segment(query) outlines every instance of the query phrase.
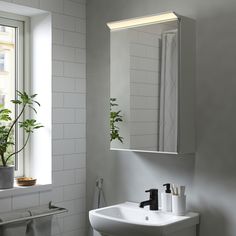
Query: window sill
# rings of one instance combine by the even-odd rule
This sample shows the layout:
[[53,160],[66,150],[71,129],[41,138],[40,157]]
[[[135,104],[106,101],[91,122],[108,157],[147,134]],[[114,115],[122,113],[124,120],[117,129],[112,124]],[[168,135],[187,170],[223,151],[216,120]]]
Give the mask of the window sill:
[[39,192],[52,190],[52,184],[46,184],[40,185],[39,183],[39,185],[23,187],[15,185],[12,189],[1,189],[0,192],[0,198],[10,197],[18,195],[28,194],[31,193],[35,193]]

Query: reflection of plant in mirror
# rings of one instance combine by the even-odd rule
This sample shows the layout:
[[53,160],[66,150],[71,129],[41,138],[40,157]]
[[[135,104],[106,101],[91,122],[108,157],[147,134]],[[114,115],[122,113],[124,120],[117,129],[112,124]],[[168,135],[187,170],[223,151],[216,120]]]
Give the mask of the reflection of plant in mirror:
[[119,104],[115,103],[117,99],[115,98],[110,98],[110,143],[113,140],[118,139],[122,144],[123,142],[123,137],[120,136],[119,131],[119,127],[117,127],[116,123],[124,121],[122,120],[123,116],[119,113],[121,113],[121,110],[115,111],[112,110],[114,106],[119,106],[117,105]]

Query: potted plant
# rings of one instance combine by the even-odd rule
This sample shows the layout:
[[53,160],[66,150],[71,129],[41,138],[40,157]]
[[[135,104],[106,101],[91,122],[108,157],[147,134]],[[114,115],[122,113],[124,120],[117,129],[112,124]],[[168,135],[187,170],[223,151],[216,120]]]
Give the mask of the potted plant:
[[[44,127],[34,119],[23,119],[21,122],[20,119],[24,116],[26,109],[32,109],[36,114],[37,112],[34,106],[35,104],[40,105],[36,100],[34,100],[37,94],[29,95],[25,92],[17,91],[18,99],[10,101],[16,106],[19,111],[18,115],[13,119],[11,118],[12,111],[3,107],[1,104],[0,111],[0,163],[1,161],[0,170],[0,189],[12,188],[14,183],[14,166],[9,164],[12,157],[24,150],[30,138],[30,135],[37,129]],[[24,130],[25,136],[26,137],[22,146],[19,148],[15,145],[14,140],[14,130],[18,127]]]

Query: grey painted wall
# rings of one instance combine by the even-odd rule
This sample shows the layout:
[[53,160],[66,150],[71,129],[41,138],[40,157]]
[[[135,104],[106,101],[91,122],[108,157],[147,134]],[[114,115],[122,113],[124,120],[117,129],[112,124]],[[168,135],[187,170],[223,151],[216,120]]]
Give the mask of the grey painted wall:
[[[135,201],[140,201],[146,198],[144,190],[150,187],[159,187],[167,181],[186,184],[188,191],[188,200],[190,209],[195,210],[201,213],[201,226],[199,230],[199,236],[236,236],[236,230],[236,149],[236,44],[236,0],[230,0],[141,0],[87,0],[87,7],[87,132],[87,185],[88,209],[92,207],[94,187],[97,176],[102,176],[105,180],[105,193],[108,204],[111,204],[128,200]],[[109,151],[109,47],[109,32],[105,22],[173,10],[180,14],[196,19],[197,25],[197,69],[196,92],[197,150],[195,157],[191,156],[174,156],[155,154],[142,154],[127,152]]]

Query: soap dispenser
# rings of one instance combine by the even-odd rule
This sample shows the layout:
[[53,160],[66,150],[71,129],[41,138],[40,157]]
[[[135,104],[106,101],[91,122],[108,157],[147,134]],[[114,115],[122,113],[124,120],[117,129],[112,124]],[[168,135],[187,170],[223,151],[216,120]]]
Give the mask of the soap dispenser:
[[167,183],[162,185],[166,187],[166,190],[165,191],[161,193],[161,199],[162,207],[162,211],[167,212],[171,212],[172,210],[172,196],[170,188],[171,187],[170,183]]

